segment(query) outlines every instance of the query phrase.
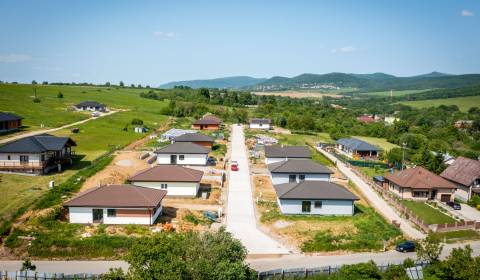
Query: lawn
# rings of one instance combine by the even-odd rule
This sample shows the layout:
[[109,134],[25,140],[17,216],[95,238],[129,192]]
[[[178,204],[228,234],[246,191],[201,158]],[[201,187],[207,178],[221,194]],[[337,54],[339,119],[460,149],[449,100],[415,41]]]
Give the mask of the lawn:
[[361,166],[357,167],[365,174],[370,178],[374,177],[375,176],[385,176],[388,171],[388,169],[377,167],[379,166],[373,167],[359,167]]
[[460,241],[479,240],[480,238],[480,234],[478,231],[472,230],[458,230],[460,231],[445,232],[435,233],[431,234],[435,236],[441,240],[446,240],[448,244],[449,243],[452,243]]
[[451,98],[441,99],[424,100],[414,101],[409,101],[401,102],[402,104],[414,107],[415,108],[423,108],[436,107],[442,105],[457,105],[461,111],[466,112],[472,107],[479,106],[480,102],[480,96],[470,96],[466,97]]
[[380,147],[382,150],[387,151],[388,151],[393,148],[398,148],[399,146],[395,144],[390,143],[384,138],[371,137],[363,136],[355,136],[353,137],[367,142],[373,145]]
[[435,209],[423,202],[410,201],[406,200],[399,201],[405,206],[422,219],[428,224],[452,223],[456,221],[453,218],[447,215],[436,209]]
[[[410,94],[420,93],[423,92],[431,90],[429,89],[426,89],[422,90],[405,90],[395,91],[395,89],[392,93],[393,96],[402,96]],[[391,93],[390,91],[381,91],[379,92],[373,92],[359,93],[359,95],[380,96],[384,97],[388,97],[392,94]]]

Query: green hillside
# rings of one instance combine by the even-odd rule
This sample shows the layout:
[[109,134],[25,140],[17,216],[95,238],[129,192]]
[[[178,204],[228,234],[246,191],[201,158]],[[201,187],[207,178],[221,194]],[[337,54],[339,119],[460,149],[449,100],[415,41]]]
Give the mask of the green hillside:
[[417,108],[423,108],[436,107],[442,105],[454,105],[458,106],[461,111],[465,112],[472,107],[478,107],[480,103],[480,96],[469,96],[467,97],[449,98],[441,99],[423,100],[413,101],[409,101],[399,102],[402,104],[410,106]]

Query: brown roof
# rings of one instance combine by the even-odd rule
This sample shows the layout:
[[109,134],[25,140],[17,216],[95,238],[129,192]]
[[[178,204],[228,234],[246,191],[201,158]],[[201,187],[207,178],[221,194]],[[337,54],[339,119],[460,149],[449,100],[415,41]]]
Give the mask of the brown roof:
[[166,182],[200,182],[204,172],[176,165],[159,165],[140,172],[136,174],[128,179],[133,182],[137,181]]
[[457,159],[440,174],[440,176],[454,182],[461,184],[465,186],[469,186],[478,178],[480,178],[480,161],[462,157],[458,157]]
[[384,178],[402,187],[418,189],[422,189],[443,188],[448,189],[457,188],[454,184],[443,178],[433,173],[422,167],[418,166],[416,167],[397,172],[393,174],[388,174]]
[[129,185],[105,185],[107,186],[102,186],[89,190],[79,194],[75,197],[63,204],[64,206],[71,207],[104,207],[127,208],[154,208],[158,206],[167,193],[167,191],[150,188],[140,187]]
[[340,200],[358,200],[359,198],[345,188],[337,184],[329,182],[323,181],[304,181],[299,183],[289,183],[274,185],[275,190],[279,199],[317,199]]
[[215,125],[215,124],[220,125],[222,122],[223,121],[219,118],[213,115],[208,115],[194,122],[193,124],[204,125],[212,124]]

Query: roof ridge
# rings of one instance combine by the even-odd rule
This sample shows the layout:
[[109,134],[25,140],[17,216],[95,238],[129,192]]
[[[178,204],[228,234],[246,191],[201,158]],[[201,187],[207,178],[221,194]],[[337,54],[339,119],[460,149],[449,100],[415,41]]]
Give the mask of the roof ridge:
[[[190,172],[188,171],[191,170],[195,170],[193,169],[188,168],[181,166],[179,166],[183,173],[188,174],[186,175],[190,176],[191,179],[195,179],[194,175]],[[195,171],[197,171],[196,169]]]
[[160,165],[156,165],[156,166],[144,169],[145,170],[142,170],[130,177],[128,178],[131,179],[138,176],[143,174],[159,166]]
[[147,201],[152,204],[154,204],[154,201],[153,201],[148,197],[138,190],[141,188],[151,190],[156,190],[154,189],[140,186],[128,185],[121,185],[124,187],[126,186],[132,188],[133,190]]
[[[289,190],[282,194],[282,197],[289,193],[290,192],[297,188],[306,181],[302,181],[304,182],[296,183],[295,184],[295,185]],[[293,184],[291,183],[286,183],[289,184]]]
[[49,149],[42,144],[44,143],[40,143],[42,142],[37,139],[37,137],[41,136],[39,135],[34,135],[30,137],[32,138],[30,139],[33,139],[36,144],[40,145],[43,149],[47,150]]

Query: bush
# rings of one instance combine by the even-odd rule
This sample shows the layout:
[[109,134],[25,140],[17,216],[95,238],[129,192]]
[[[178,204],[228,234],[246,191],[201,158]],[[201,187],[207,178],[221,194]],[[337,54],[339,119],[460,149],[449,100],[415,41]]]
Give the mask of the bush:
[[137,118],[133,118],[135,119],[132,119],[131,124],[134,125],[143,125],[144,121],[143,123],[143,120]]
[[40,103],[41,102],[40,98],[36,97],[33,99],[34,104],[35,103]]
[[58,92],[57,97],[58,98],[63,98],[64,96],[62,92]]

